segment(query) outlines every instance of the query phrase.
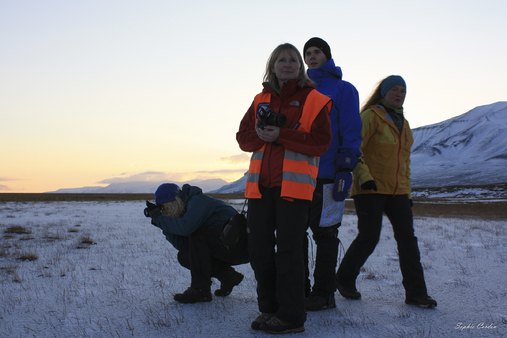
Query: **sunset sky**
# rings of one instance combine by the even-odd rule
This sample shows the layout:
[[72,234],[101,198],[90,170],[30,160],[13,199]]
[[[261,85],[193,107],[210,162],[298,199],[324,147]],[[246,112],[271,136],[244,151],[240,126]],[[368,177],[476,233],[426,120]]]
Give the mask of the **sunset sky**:
[[271,51],[281,43],[290,42],[301,50],[308,39],[317,35],[329,43],[335,63],[342,68],[344,79],[355,85],[363,102],[380,79],[392,74],[402,75],[407,83],[406,116],[413,128],[440,122],[482,105],[507,100],[507,42],[507,2],[503,0],[466,1],[434,0],[418,1],[370,0],[294,1],[221,1],[29,1],[0,0],[0,192],[42,192],[131,181],[181,181],[197,178],[221,178],[229,182],[239,179],[248,168],[249,154],[240,151],[235,138],[239,123],[261,86],[265,65]]

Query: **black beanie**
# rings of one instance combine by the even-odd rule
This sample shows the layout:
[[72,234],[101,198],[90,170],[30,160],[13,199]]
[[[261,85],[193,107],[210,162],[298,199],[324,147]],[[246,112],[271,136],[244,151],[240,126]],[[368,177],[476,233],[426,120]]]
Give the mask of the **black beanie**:
[[311,47],[316,47],[320,49],[326,56],[328,61],[332,58],[330,48],[328,44],[322,39],[317,37],[314,37],[307,41],[305,45],[304,44],[303,55],[303,59],[305,54],[306,56],[306,51]]

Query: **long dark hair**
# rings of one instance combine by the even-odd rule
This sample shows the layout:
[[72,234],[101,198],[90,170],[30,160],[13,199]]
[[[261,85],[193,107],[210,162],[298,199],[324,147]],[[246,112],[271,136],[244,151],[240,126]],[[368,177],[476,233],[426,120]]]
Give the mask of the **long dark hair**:
[[378,104],[383,98],[381,94],[381,89],[382,83],[390,76],[388,76],[379,82],[370,96],[361,107],[360,112],[361,113],[368,109],[370,106]]

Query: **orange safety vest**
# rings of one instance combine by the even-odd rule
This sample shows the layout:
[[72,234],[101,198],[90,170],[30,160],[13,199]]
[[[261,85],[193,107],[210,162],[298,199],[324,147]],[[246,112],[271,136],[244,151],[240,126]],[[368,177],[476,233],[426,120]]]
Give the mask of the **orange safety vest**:
[[[308,200],[312,200],[317,178],[319,161],[319,157],[309,156],[285,149],[283,167],[281,197]],[[310,132],[313,121],[324,107],[328,105],[328,110],[331,111],[331,99],[315,90],[312,90],[307,97],[300,120],[298,130],[306,132]],[[266,144],[258,151],[253,152],[248,172],[245,193],[245,198],[261,198],[262,196],[259,190],[259,181],[262,162]],[[259,104],[270,104],[271,93],[261,93],[255,96],[254,103],[255,112],[257,112]]]

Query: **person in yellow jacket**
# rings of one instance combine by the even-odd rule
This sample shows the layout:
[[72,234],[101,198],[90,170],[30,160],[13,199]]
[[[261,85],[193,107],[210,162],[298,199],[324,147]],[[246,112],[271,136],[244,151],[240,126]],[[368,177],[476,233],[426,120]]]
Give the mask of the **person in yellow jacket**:
[[383,214],[385,213],[391,223],[398,246],[400,267],[403,277],[403,283],[406,293],[405,303],[422,307],[431,308],[436,306],[437,302],[428,295],[416,237],[414,233],[410,179],[410,154],[413,138],[408,121],[404,118],[403,105],[405,99],[407,86],[403,78],[397,75],[391,75],[380,82],[376,89],[361,110],[362,130],[363,141],[360,148],[362,155],[357,166],[353,172],[354,178],[351,192],[354,202],[358,219],[358,234],[348,249],[336,274],[336,282],[338,290],[343,297],[350,299],[360,299],[361,295],[356,288],[356,280],[361,268],[374,250],[380,238]]

